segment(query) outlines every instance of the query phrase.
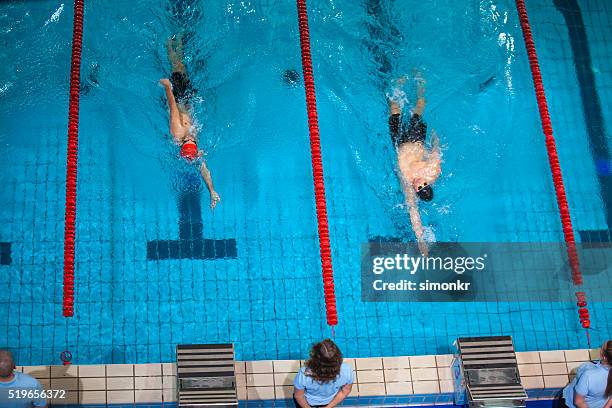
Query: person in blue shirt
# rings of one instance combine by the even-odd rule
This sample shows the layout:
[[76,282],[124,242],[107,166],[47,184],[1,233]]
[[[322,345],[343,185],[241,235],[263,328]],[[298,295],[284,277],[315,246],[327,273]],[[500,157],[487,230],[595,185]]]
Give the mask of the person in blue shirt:
[[563,397],[565,405],[570,408],[609,408],[612,404],[612,374],[610,367],[612,360],[612,340],[608,340],[603,345],[601,351],[601,361],[595,364],[590,362],[583,364],[578,368],[576,377],[563,390]]
[[5,408],[22,408],[43,407],[47,406],[45,398],[41,398],[40,396],[43,389],[40,383],[34,378],[26,374],[14,371],[16,367],[12,354],[8,351],[4,350],[0,350],[0,407]]
[[354,380],[354,374],[352,368],[347,364],[343,363],[343,357],[341,351],[332,340],[327,339],[316,344],[311,348],[310,357],[299,371],[294,381],[294,401],[297,408],[322,407],[332,408],[339,404],[350,394]]

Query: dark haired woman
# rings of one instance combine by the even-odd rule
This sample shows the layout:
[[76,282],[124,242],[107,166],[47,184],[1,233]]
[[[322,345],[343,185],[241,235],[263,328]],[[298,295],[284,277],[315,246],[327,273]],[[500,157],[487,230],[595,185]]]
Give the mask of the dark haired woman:
[[343,356],[336,344],[330,338],[312,346],[309,359],[299,371],[294,381],[294,401],[297,407],[305,408],[314,407],[326,407],[331,408],[341,403],[351,391],[354,380],[353,369],[347,364],[343,363]]
[[610,369],[612,362],[612,340],[608,340],[603,345],[601,351],[601,358],[599,363],[587,363],[579,367],[575,378],[563,391],[563,396],[565,404],[571,408],[606,408],[611,405],[612,389],[612,373]]

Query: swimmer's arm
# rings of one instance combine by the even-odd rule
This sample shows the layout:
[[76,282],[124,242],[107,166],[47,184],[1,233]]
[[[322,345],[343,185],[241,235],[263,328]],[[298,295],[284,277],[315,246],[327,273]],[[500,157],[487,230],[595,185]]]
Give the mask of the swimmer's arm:
[[432,148],[432,153],[436,151],[439,155],[440,149],[440,141],[438,136],[435,130],[432,130],[431,132]]
[[211,208],[215,207],[220,198],[217,192],[215,191],[210,171],[207,167],[205,161],[202,160],[202,163],[200,167],[200,173],[209,191],[211,199]]
[[203,160],[200,168],[200,172],[203,179],[210,193],[215,192],[211,174],[204,161]]
[[180,113],[176,101],[172,92],[172,87],[170,81],[167,79],[163,79],[159,82],[164,86],[166,94],[167,101],[170,113],[170,126],[176,125],[180,125]]
[[428,158],[428,163],[430,167],[435,178],[439,177],[441,170],[441,157],[440,142],[438,137],[435,131],[432,131],[432,148]]
[[409,214],[412,227],[416,237],[418,246],[420,251],[424,256],[428,256],[428,250],[427,245],[423,237],[424,235],[424,231],[421,219],[415,194],[411,186],[407,183],[403,183],[404,194],[405,196],[406,202],[409,208]]

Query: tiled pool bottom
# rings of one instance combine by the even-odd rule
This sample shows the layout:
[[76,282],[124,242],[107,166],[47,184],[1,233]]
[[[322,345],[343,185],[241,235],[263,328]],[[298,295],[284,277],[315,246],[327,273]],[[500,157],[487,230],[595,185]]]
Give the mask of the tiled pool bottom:
[[[66,399],[50,401],[53,407],[77,406],[118,408],[127,407],[176,407],[175,389],[176,383],[176,369],[173,363],[136,364],[49,366],[35,366],[17,367],[21,371],[26,372],[38,378],[46,389],[63,389],[67,391]],[[419,356],[345,359],[356,371],[356,381],[352,393],[343,406],[383,406],[438,405],[451,406],[453,384],[450,366],[452,355],[427,355]],[[279,407],[292,406],[292,381],[303,360],[269,360],[236,363],[238,395],[243,407]],[[517,352],[517,358],[523,384],[528,390],[531,400],[551,400],[572,378],[576,368],[584,362],[599,358],[599,349],[582,349],[536,352]]]

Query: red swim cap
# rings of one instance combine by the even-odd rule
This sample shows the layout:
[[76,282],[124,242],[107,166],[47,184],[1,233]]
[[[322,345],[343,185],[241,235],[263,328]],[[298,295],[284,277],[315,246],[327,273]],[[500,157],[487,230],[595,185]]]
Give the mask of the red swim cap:
[[198,148],[194,141],[188,141],[182,145],[180,152],[180,155],[184,158],[191,161],[196,159],[198,155]]

